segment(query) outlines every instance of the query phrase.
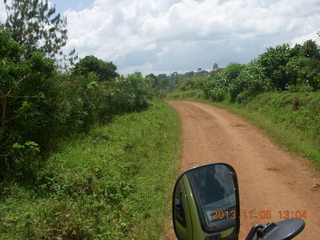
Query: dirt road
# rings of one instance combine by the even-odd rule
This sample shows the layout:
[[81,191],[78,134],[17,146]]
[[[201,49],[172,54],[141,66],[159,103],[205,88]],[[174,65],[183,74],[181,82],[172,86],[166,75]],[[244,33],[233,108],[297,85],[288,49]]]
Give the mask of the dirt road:
[[308,161],[284,151],[270,141],[262,132],[251,125],[246,121],[224,110],[200,103],[190,102],[169,102],[177,110],[182,120],[183,128],[183,139],[182,170],[198,165],[215,162],[226,162],[232,165],[236,170],[238,175],[240,190],[241,221],[240,240],[244,238],[254,224],[281,220],[288,216],[292,217],[299,216],[303,214],[307,214],[306,226],[303,232],[296,239],[312,240],[320,239],[320,180],[308,165]]

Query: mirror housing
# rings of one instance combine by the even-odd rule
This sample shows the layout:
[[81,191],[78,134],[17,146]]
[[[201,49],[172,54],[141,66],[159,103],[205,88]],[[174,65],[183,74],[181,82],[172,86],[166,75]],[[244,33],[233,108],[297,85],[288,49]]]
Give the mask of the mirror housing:
[[274,223],[269,223],[265,225],[261,225],[261,224],[253,226],[246,239],[247,240],[253,240],[257,239],[266,240],[271,240],[276,239],[283,240],[287,240],[291,239],[295,237],[300,233],[302,232],[305,226],[305,223],[303,219],[291,218],[292,219],[288,219]]
[[224,163],[214,163],[190,169],[183,173],[177,180],[173,191],[172,212],[173,223],[176,235],[179,240],[234,240],[238,239],[239,234],[240,222],[239,191],[236,173],[231,165]]

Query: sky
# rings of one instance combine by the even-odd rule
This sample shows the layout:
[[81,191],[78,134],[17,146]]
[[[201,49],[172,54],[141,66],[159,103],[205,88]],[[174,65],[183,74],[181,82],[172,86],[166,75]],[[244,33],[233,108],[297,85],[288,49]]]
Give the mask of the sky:
[[[78,1],[68,0],[50,0],[56,7],[68,20],[68,41],[65,51],[75,48],[80,57],[93,55],[105,61],[111,61],[116,64],[120,73],[125,74],[138,71],[144,74],[153,73],[165,73],[195,71],[199,68],[210,70],[215,62],[222,67],[232,62],[247,63],[257,57],[269,47],[273,47],[285,43],[292,45],[312,39],[320,43],[320,38],[317,34],[320,30],[320,0],[82,0]],[[0,5],[0,21],[3,9]]]

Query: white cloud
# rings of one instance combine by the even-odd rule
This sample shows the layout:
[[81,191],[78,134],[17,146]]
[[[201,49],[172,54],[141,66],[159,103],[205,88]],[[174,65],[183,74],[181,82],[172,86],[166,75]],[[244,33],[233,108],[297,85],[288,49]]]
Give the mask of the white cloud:
[[[284,42],[291,42],[293,38],[313,32],[318,25],[320,13],[320,7],[317,1],[292,1],[287,0],[275,1],[231,0],[227,1],[209,0],[198,1],[192,0],[173,1],[165,0],[133,0],[109,1],[97,0],[92,9],[81,12],[73,12],[68,15],[71,29],[76,29],[73,25],[82,25],[81,36],[74,35],[79,43],[77,47],[94,51],[90,53],[108,60],[119,61],[121,70],[125,71],[133,69],[142,71],[177,70],[191,70],[199,67],[208,68],[213,62],[220,61],[220,65],[233,61],[249,61],[256,50],[256,57],[265,47]],[[83,46],[83,42],[89,44],[93,47]],[[83,54],[90,54],[84,50]],[[229,56],[216,56],[225,54]],[[80,43],[80,39],[86,39]],[[69,37],[73,38],[72,32]],[[206,66],[197,65],[202,64]]]
[[291,42],[291,45],[294,46],[296,44],[303,44],[304,42],[308,40],[312,40],[316,41],[317,44],[320,45],[320,39],[319,32],[312,32],[312,33],[297,37],[298,38],[294,38]]
[[285,43],[293,43],[304,40],[310,37],[317,39],[315,33],[319,31],[320,13],[320,0],[178,0],[95,0],[91,8],[78,11],[68,11],[64,13],[68,18],[69,39],[67,49],[76,48],[82,58],[87,55],[94,55],[106,61],[113,61],[119,68],[120,72],[125,73],[134,70],[147,72],[195,70],[199,67],[204,68],[210,68],[216,61],[220,66],[232,62],[238,61],[243,63],[248,62],[264,51],[267,47]]
[[3,23],[5,21],[6,17],[6,13],[5,8],[2,0],[0,3],[0,22]]

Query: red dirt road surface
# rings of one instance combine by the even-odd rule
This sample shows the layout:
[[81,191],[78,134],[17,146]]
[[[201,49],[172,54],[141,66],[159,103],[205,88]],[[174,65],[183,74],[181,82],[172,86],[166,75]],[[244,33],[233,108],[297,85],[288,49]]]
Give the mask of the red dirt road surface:
[[240,204],[241,216],[240,239],[245,239],[251,227],[256,224],[283,220],[287,217],[307,217],[305,230],[294,239],[312,240],[320,239],[320,177],[311,168],[308,160],[297,157],[283,150],[271,142],[262,132],[243,119],[224,110],[206,104],[183,101],[173,101],[169,103],[179,112],[183,126],[183,148],[181,170],[185,170],[198,165],[217,162],[225,162],[231,164],[237,172],[240,190]]

